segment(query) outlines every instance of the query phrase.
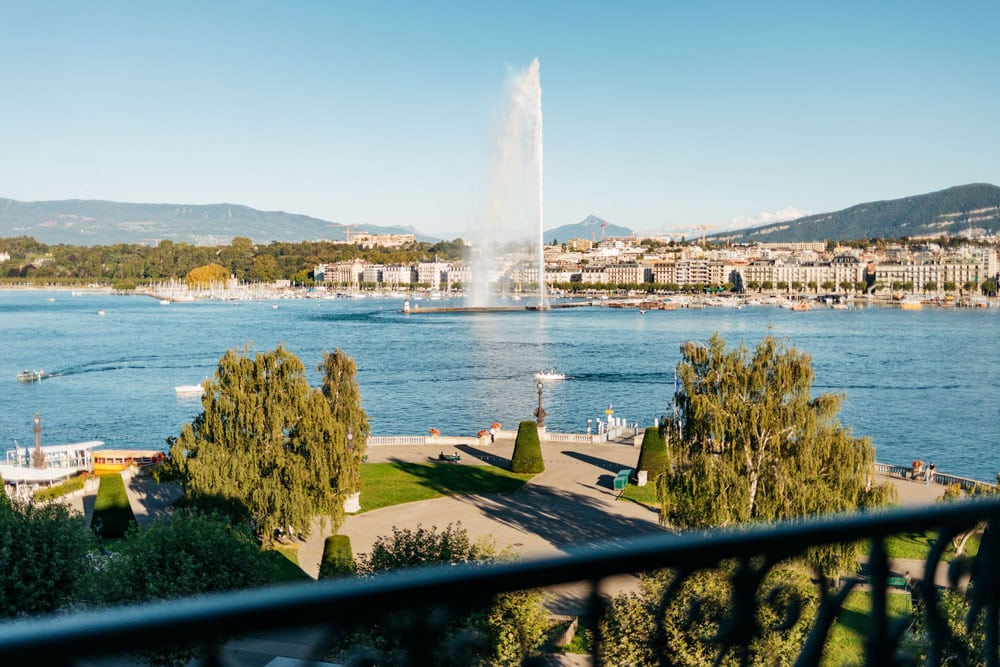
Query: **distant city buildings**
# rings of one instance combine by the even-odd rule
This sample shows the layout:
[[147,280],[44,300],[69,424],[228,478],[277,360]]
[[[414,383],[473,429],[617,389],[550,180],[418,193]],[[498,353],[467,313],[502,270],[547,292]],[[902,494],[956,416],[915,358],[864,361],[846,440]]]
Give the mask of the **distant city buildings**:
[[[604,288],[645,285],[722,287],[739,291],[749,289],[782,289],[790,291],[861,291],[898,290],[904,287],[912,291],[973,289],[998,275],[997,248],[972,245],[944,248],[932,243],[910,247],[898,245],[861,249],[822,243],[761,243],[743,246],[706,249],[696,245],[678,246],[632,238],[608,238],[595,243],[585,239],[572,239],[563,245],[545,246],[545,281],[549,285],[576,284]],[[446,289],[469,283],[471,269],[463,262],[423,262],[407,265],[374,265],[359,259],[315,266],[314,277],[319,282],[342,286],[419,287]],[[523,255],[500,258],[498,279],[514,285],[538,285],[538,264],[524,261]]]

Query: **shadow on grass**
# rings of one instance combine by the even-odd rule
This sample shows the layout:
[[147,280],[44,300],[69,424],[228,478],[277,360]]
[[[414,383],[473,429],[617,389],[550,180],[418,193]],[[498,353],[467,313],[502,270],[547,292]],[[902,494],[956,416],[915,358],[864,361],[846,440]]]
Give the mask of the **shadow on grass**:
[[418,480],[420,484],[444,495],[508,494],[519,490],[532,475],[510,476],[510,473],[500,474],[495,469],[485,466],[463,465],[450,462],[435,462],[427,464],[414,463],[395,459],[390,462],[394,467]]

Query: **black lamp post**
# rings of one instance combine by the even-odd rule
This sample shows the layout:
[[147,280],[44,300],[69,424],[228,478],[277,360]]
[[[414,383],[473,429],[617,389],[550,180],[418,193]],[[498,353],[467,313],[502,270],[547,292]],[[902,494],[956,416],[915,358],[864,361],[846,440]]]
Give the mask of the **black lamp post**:
[[537,384],[538,402],[538,406],[534,413],[536,417],[537,426],[540,430],[545,427],[544,419],[547,414],[542,404],[542,398],[543,384],[540,380]]

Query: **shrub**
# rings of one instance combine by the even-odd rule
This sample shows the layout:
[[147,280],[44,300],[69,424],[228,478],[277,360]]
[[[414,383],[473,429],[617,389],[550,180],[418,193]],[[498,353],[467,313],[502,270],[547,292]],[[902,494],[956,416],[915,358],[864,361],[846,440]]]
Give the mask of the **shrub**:
[[75,598],[90,570],[87,557],[93,546],[93,538],[83,529],[83,518],[61,503],[42,505],[9,500],[4,492],[0,489],[0,617],[5,618],[54,612]]
[[135,523],[135,517],[133,513],[123,480],[119,473],[101,476],[99,487],[95,500],[91,527],[101,538],[119,538],[124,536],[129,527]]
[[83,489],[86,477],[79,475],[71,478],[55,486],[36,490],[33,495],[34,499],[41,502],[55,499],[74,492]]
[[667,461],[665,440],[658,427],[648,427],[645,432],[637,465],[636,470],[648,470],[648,478],[653,481],[666,470]]
[[319,579],[352,575],[356,572],[356,568],[349,536],[343,535],[331,535],[325,540],[323,553],[319,571]]
[[544,463],[542,455],[536,421],[522,421],[519,425],[510,467],[511,472],[518,473],[539,473],[544,471]]

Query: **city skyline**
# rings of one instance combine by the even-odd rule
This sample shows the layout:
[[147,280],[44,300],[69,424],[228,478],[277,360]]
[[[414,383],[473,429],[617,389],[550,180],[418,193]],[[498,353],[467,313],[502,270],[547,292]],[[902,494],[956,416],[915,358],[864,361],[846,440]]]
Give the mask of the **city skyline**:
[[55,2],[5,8],[6,38],[0,45],[7,104],[1,106],[0,196],[27,201],[79,198],[186,204],[230,203],[308,215],[343,224],[406,225],[439,237],[474,229],[486,214],[494,138],[502,111],[507,76],[540,58],[545,145],[545,227],[576,223],[591,214],[640,231],[679,230],[696,225],[749,226],[760,213],[835,211],[858,203],[920,194],[972,182],[1000,183],[998,98],[993,71],[1000,49],[992,35],[1000,17],[997,3],[971,2],[958,7],[896,2],[806,8],[791,4],[684,6],[637,2],[621,8],[581,2],[570,9],[518,2],[496,7],[443,3],[294,4],[280,7],[263,3],[140,5],[112,2],[91,6]]

